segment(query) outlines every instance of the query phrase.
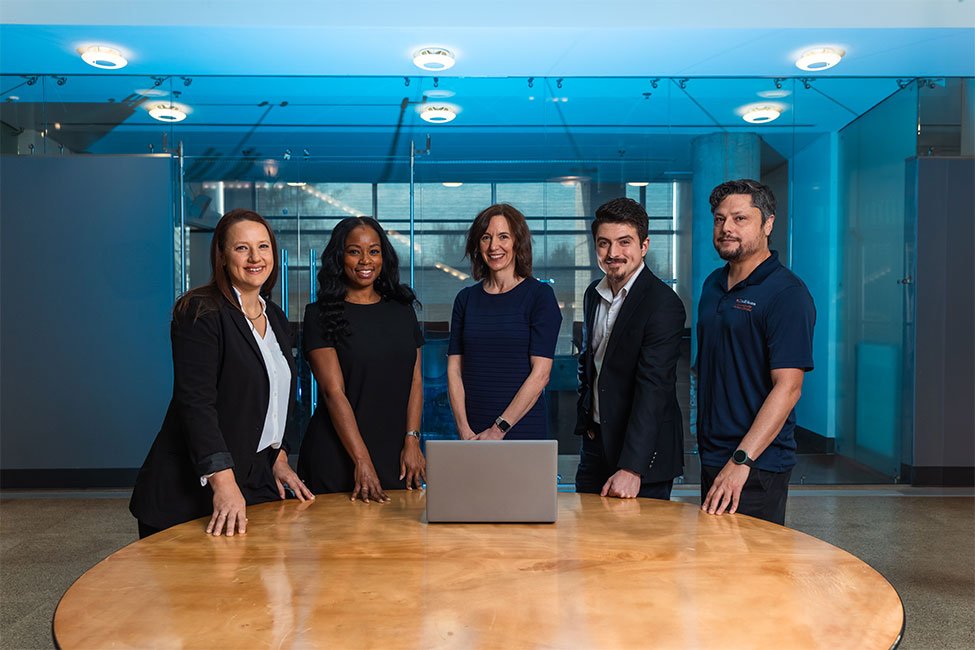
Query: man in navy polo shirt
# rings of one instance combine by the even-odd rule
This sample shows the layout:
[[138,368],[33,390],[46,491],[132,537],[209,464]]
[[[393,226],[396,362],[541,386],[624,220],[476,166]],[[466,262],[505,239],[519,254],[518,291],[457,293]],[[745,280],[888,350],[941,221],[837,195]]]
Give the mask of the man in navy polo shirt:
[[769,249],[768,241],[774,222],[776,203],[770,188],[753,180],[744,179],[722,183],[711,192],[710,203],[714,217],[713,243],[720,257],[728,262],[704,280],[698,312],[698,348],[697,371],[698,418],[697,425],[702,474],[701,482],[702,510],[714,514],[738,512],[783,525],[791,470],[796,463],[795,418],[794,407],[800,396],[804,373],[813,369],[812,347],[815,307],[804,282],[779,262],[777,253]]

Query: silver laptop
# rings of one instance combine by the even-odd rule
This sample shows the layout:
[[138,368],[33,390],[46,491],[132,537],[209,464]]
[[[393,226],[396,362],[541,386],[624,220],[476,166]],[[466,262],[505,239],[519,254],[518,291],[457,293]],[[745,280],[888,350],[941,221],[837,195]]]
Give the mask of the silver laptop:
[[557,518],[557,440],[482,441],[430,440],[426,442],[426,510],[428,522],[555,522]]

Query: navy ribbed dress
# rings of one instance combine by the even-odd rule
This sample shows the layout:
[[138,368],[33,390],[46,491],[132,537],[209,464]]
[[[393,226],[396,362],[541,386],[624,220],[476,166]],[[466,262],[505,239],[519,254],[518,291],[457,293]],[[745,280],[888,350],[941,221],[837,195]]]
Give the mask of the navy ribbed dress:
[[[562,318],[552,287],[533,278],[527,278],[510,291],[500,294],[488,294],[481,283],[462,289],[454,301],[448,355],[462,355],[462,373],[468,422],[472,430],[477,433],[489,428],[509,404],[530,373],[530,355],[553,358]],[[507,432],[505,439],[544,439],[548,437],[544,393],[529,412]]]

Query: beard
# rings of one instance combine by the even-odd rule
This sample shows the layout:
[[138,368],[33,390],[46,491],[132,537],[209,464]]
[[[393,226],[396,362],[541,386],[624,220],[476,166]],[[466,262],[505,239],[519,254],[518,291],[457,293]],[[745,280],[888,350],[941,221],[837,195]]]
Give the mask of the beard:
[[[735,262],[745,257],[747,257],[755,253],[759,250],[759,241],[754,241],[746,244],[739,239],[729,239],[724,241],[715,241],[714,244],[715,249],[721,259],[728,262]],[[727,248],[722,245],[733,241],[737,246]]]

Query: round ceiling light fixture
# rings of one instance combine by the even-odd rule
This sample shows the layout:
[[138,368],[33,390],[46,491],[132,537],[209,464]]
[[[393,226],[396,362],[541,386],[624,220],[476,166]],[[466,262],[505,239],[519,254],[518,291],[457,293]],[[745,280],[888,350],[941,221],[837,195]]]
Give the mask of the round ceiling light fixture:
[[750,108],[742,115],[742,119],[748,123],[757,124],[764,124],[775,120],[781,115],[782,111],[778,107],[767,105],[763,105]]
[[442,186],[448,188],[455,188],[460,187],[464,184],[461,182],[442,182]]
[[457,112],[456,108],[448,104],[435,104],[429,103],[420,106],[419,113],[420,118],[429,123],[436,124],[444,124],[452,121],[457,117]]
[[101,45],[92,45],[78,49],[83,60],[88,64],[94,67],[102,69],[119,69],[125,67],[128,63],[127,59],[123,56],[120,50],[112,47]]
[[649,185],[649,182],[645,181],[630,181],[632,182],[627,182],[627,185],[634,187],[645,187]]
[[153,105],[148,108],[148,112],[150,116],[159,121],[169,123],[173,123],[180,122],[186,119],[187,113],[183,106],[173,104],[158,103]]
[[438,72],[446,70],[454,66],[455,60],[453,53],[449,50],[443,47],[437,46],[430,46],[419,49],[413,53],[413,63],[419,68],[426,71],[433,71]]
[[833,67],[838,64],[846,53],[845,51],[839,48],[829,47],[822,47],[809,50],[804,52],[795,62],[797,68],[807,71],[822,71]]

